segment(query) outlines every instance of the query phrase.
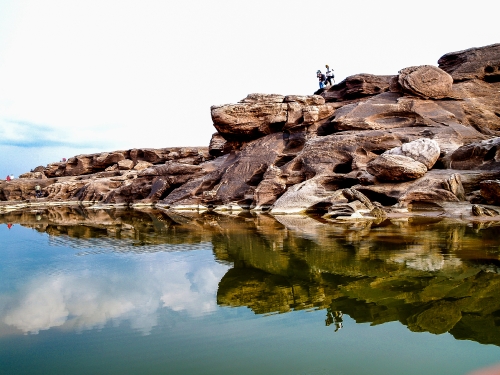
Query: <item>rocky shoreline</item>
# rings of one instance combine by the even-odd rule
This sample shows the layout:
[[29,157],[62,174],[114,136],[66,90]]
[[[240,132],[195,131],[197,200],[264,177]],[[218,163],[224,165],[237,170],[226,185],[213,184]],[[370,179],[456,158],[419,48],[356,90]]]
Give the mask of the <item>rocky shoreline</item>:
[[[153,206],[160,209],[269,212],[274,215],[314,213],[328,220],[379,220],[388,216],[437,215],[471,220],[481,218],[500,221],[500,78],[500,44],[445,54],[438,61],[438,66],[421,66],[404,68],[395,76],[353,75],[336,85],[322,89],[309,96],[266,94],[251,94],[236,104],[212,106],[211,111],[215,132],[208,147],[149,149],[136,149],[75,156],[66,161],[37,167],[11,181],[0,181],[0,213],[14,210],[62,205],[81,205],[92,208]],[[35,198],[34,187],[42,186],[43,198]]]

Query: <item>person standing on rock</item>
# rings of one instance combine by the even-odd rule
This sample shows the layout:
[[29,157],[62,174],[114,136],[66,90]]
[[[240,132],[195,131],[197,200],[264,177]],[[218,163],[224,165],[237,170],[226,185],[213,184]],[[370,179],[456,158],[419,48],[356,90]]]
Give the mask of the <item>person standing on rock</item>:
[[325,83],[326,77],[319,69],[317,72],[317,76],[319,80],[319,85],[320,89],[324,88],[325,87]]
[[36,198],[38,198],[42,197],[42,191],[40,185],[37,184],[35,187],[35,192]]
[[333,70],[334,69],[330,70],[329,65],[325,65],[326,69],[326,83],[327,81],[330,86],[332,85],[332,79],[334,84],[335,83]]

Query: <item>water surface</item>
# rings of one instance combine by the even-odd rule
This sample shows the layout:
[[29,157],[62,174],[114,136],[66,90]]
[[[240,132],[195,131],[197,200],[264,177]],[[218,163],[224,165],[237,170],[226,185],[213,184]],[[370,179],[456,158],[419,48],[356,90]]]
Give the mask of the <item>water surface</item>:
[[500,361],[500,233],[498,224],[465,223],[424,219],[396,220],[379,223],[332,224],[308,217],[195,214],[153,211],[85,210],[78,208],[63,208],[34,212],[13,212],[0,217],[0,374],[138,374],[279,374],[461,374]]

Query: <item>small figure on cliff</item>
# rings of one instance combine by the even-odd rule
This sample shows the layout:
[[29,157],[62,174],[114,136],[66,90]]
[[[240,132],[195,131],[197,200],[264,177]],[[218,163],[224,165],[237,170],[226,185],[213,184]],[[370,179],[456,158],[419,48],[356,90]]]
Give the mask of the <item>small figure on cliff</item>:
[[319,85],[320,89],[324,88],[325,87],[325,83],[326,77],[319,69],[317,72],[317,77],[319,80]]
[[10,181],[11,180],[10,175],[7,175],[6,180],[6,181]]
[[334,84],[335,83],[333,69],[330,70],[330,69],[329,65],[325,65],[326,69],[326,80],[329,84],[331,87],[332,83],[332,79]]
[[35,187],[35,192],[36,198],[38,198],[42,197],[42,191],[40,185],[37,184]]

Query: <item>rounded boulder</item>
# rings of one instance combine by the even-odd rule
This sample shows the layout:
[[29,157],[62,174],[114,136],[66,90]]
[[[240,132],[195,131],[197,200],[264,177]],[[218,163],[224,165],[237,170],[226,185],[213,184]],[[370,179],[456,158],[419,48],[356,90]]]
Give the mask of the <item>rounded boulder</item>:
[[449,96],[452,90],[453,78],[445,71],[437,67],[429,65],[409,67],[399,71],[398,81],[404,91],[427,99],[440,99]]
[[440,155],[440,148],[437,142],[431,139],[426,138],[422,138],[404,144],[400,147],[397,147],[387,151],[383,154],[399,155],[406,156],[425,165],[429,171],[438,159]]
[[424,176],[427,171],[427,167],[423,164],[409,157],[401,155],[382,154],[367,164],[367,171],[378,179],[384,181],[404,181],[416,179]]

